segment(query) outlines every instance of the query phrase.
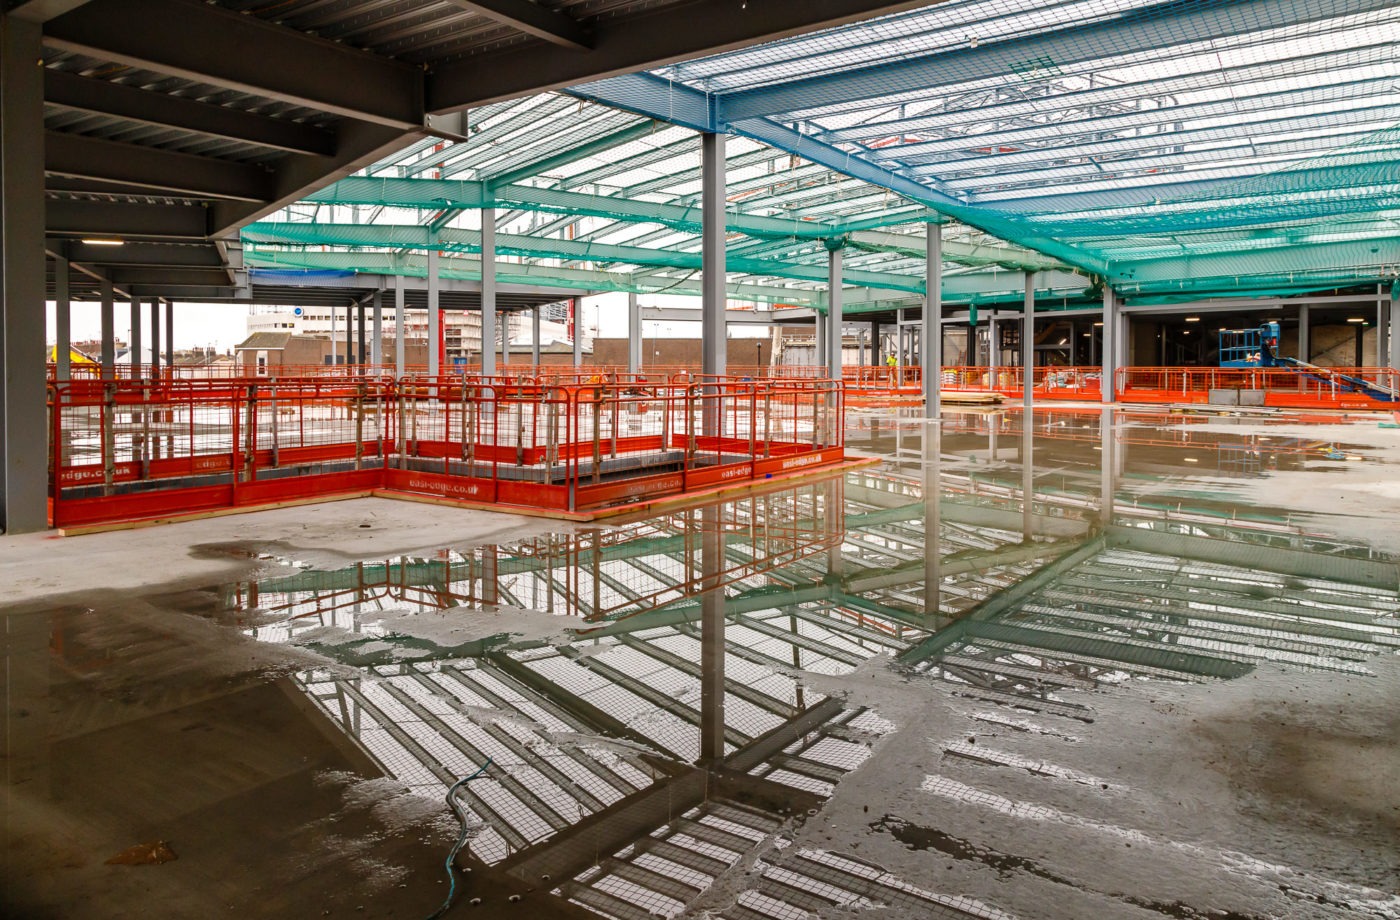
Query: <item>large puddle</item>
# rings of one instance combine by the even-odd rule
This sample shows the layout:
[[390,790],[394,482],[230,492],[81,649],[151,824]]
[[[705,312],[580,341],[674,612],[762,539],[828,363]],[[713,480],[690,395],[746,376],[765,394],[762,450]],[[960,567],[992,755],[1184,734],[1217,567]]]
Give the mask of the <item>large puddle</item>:
[[[939,427],[891,412],[850,413],[850,449],[885,457],[880,466],[615,525],[336,564],[267,552],[243,581],[152,599],[164,616],[102,625],[86,607],[51,613],[73,638],[51,647],[64,677],[48,726],[90,716],[90,695],[183,713],[209,678],[210,662],[166,660],[208,648],[217,678],[265,695],[242,716],[279,737],[277,750],[306,759],[298,825],[272,847],[304,844],[297,880],[325,872],[372,896],[371,915],[424,916],[447,891],[423,857],[379,846],[406,836],[440,861],[458,831],[441,798],[458,779],[467,835],[453,916],[719,917],[743,920],[846,916],[1120,918],[1400,917],[1400,716],[1400,563],[1364,504],[1330,516],[1320,482],[1356,496],[1393,477],[1395,454],[1368,441],[1369,424],[1086,410],[963,412],[950,409]],[[217,777],[260,755],[162,736],[149,770],[176,756]],[[307,896],[241,901],[246,914],[291,917],[318,901]],[[187,793],[150,779],[122,793],[161,802]],[[209,833],[244,825],[226,804],[205,817]],[[327,900],[337,915],[354,911],[354,897]],[[81,746],[85,758],[138,754]],[[162,680],[140,679],[154,662]]]

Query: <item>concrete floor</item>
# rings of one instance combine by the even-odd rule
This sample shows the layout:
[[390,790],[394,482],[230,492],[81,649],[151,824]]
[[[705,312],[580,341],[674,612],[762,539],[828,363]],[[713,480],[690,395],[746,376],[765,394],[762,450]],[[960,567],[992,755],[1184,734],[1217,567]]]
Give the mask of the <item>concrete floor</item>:
[[[447,892],[441,864],[458,826],[439,801],[407,795],[310,702],[291,680],[299,669],[338,666],[299,644],[259,644],[236,631],[215,588],[296,562],[315,568],[517,539],[569,529],[538,519],[365,499],[67,539],[43,534],[0,539],[5,688],[3,869],[0,914],[25,918],[428,916]],[[915,885],[958,892],[1015,917],[1400,917],[1400,726],[1393,703],[1400,692],[1400,660],[1373,661],[1369,677],[1306,674],[1267,664],[1242,681],[1189,685],[1149,683],[1086,694],[1095,718],[1067,734],[1039,718],[989,722],[987,708],[911,680],[878,659],[844,682],[810,676],[812,687],[873,707],[897,726],[815,815],[788,828],[787,845],[858,854]],[[1379,431],[1370,423],[1303,435],[1360,441],[1371,462],[1285,471],[1275,479],[1209,484],[1244,504],[1294,507],[1319,531],[1375,538],[1376,549],[1395,551],[1400,431]],[[451,916],[584,916],[585,911],[547,893],[481,874]],[[105,861],[133,845],[167,840],[178,859],[159,865],[106,865]],[[965,756],[969,744],[996,751],[1002,766]],[[1010,755],[1046,770],[1007,769]],[[705,903],[734,903],[718,890]]]

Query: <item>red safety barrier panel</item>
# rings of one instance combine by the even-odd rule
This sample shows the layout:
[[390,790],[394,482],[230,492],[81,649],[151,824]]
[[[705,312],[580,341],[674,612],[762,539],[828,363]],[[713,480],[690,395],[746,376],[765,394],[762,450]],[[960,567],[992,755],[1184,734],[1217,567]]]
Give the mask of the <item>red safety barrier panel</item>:
[[78,379],[50,385],[51,509],[54,526],[72,526],[380,490],[462,501],[564,511],[580,511],[782,474],[843,459],[844,393],[841,384],[823,380],[704,378],[650,384],[632,377],[580,380],[573,374],[534,379],[445,375],[436,378],[345,374],[336,377],[121,380]]
[[1391,368],[1342,368],[1305,366],[1289,368],[1202,368],[1136,367],[1119,369],[1116,379],[1119,398],[1126,402],[1259,405],[1267,407],[1319,409],[1394,409],[1400,402],[1400,372]]

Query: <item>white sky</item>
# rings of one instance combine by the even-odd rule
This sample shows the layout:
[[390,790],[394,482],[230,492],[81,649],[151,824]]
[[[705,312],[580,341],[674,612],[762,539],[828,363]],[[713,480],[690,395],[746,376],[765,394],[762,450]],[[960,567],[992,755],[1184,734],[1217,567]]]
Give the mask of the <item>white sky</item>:
[[[177,303],[174,307],[175,348],[212,347],[219,351],[229,351],[246,337],[249,307],[242,304],[203,304]],[[582,311],[587,334],[610,338],[626,337],[627,294],[609,293],[585,298]],[[72,307],[72,341],[96,340],[101,336],[100,305],[95,302],[73,302]],[[644,336],[699,338],[699,323],[649,323],[644,324]],[[641,297],[643,305],[698,309],[700,298],[674,295],[658,295]],[[130,343],[130,310],[125,302],[116,304],[114,323],[116,338]],[[742,338],[768,334],[766,326],[730,326],[730,338]],[[46,343],[56,342],[55,305],[50,301],[46,306]],[[143,349],[151,348],[147,307],[142,306]]]

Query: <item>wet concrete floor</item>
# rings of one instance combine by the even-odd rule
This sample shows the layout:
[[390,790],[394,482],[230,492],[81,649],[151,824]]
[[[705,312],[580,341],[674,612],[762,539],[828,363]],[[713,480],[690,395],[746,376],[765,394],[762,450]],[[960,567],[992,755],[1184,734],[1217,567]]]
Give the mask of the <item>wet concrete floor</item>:
[[443,862],[461,827],[442,797],[457,779],[467,839],[450,916],[824,918],[877,911],[892,917],[1155,918],[1400,917],[1400,573],[1399,433],[1366,416],[1323,421],[1057,408],[1024,423],[1020,411],[947,412],[940,426],[882,411],[850,413],[849,449],[885,457],[884,465],[597,529],[367,499],[79,539],[0,539],[6,681],[3,915],[19,917],[428,917],[448,894]]

